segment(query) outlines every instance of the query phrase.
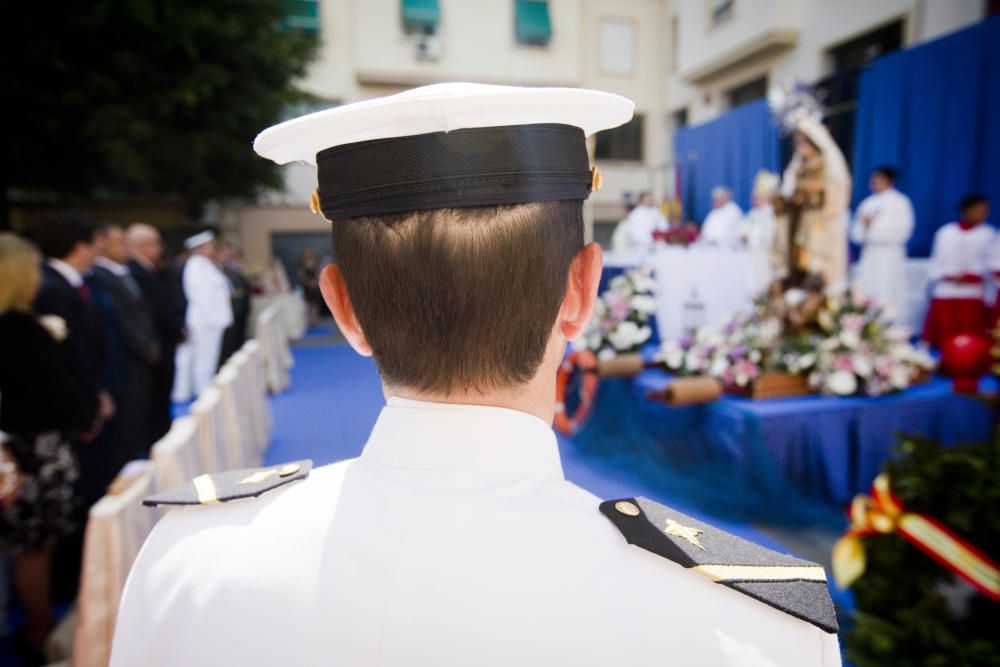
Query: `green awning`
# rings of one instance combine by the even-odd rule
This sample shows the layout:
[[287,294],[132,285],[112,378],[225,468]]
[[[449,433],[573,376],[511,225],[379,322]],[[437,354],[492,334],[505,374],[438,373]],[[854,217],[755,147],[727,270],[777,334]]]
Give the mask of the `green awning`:
[[440,18],[440,12],[438,0],[402,0],[402,18],[405,32],[418,32],[428,34],[436,33]]
[[544,0],[516,0],[515,8],[516,38],[518,43],[534,45],[547,45],[551,39],[552,33],[548,1]]
[[318,33],[320,29],[320,13],[318,0],[285,0],[286,13],[283,23],[286,28],[312,34]]

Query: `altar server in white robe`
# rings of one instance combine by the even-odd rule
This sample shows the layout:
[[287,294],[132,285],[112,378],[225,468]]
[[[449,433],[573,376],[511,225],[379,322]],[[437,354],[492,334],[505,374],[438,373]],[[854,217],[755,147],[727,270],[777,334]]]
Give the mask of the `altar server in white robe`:
[[957,334],[985,334],[987,322],[985,303],[987,279],[990,273],[990,251],[996,237],[995,230],[988,224],[989,202],[983,195],[974,194],[964,197],[960,204],[960,220],[946,224],[937,231],[934,237],[927,278],[934,282],[933,295],[925,322],[923,339],[936,347],[940,346]]
[[192,252],[183,269],[182,284],[187,303],[186,322],[189,334],[187,341],[178,348],[176,359],[177,373],[173,395],[175,401],[182,402],[197,396],[206,387],[211,385],[218,366],[224,332],[232,323],[231,287],[227,278],[215,263],[215,241],[213,232],[206,231],[191,237],[185,241],[185,247]]
[[896,173],[891,167],[879,167],[872,172],[869,183],[873,194],[864,199],[857,208],[851,230],[851,241],[862,246],[861,255],[856,268],[856,281],[863,294],[883,307],[887,318],[896,319],[905,313],[907,298],[906,263],[906,245],[912,234],[914,226],[914,215],[912,205],[908,197],[895,188]]
[[639,204],[616,227],[612,237],[612,250],[617,251],[648,251],[654,246],[654,233],[667,231],[670,223],[661,208],[655,205],[652,194],[648,191],[640,193]]
[[774,268],[772,264],[774,242],[776,231],[776,220],[772,201],[781,180],[777,174],[767,171],[759,171],[755,179],[753,194],[753,206],[743,220],[741,228],[741,238],[745,243],[750,253],[755,283],[754,291],[764,290],[774,278]]
[[738,248],[741,243],[741,230],[743,213],[739,206],[732,200],[732,194],[730,189],[720,185],[712,190],[713,209],[708,215],[703,223],[699,239],[701,242],[728,248]]
[[[323,111],[265,130],[254,143],[258,153],[282,163],[316,161],[319,187],[312,206],[330,221],[338,261],[321,273],[322,294],[350,346],[375,360],[387,401],[360,456],[311,470],[309,460],[206,476],[147,500],[155,504],[191,505],[163,515],[141,551],[123,592],[110,667],[238,667],[591,666],[833,667],[840,664],[835,615],[822,567],[762,548],[641,497],[601,500],[565,479],[552,423],[558,409],[555,383],[569,340],[584,332],[594,312],[602,264],[600,246],[584,243],[583,202],[601,182],[592,175],[585,136],[629,121],[634,104],[618,95],[582,89],[517,87],[445,83]],[[329,438],[337,437],[332,408]],[[489,174],[468,186],[471,174]],[[458,170],[453,155],[467,156]]]

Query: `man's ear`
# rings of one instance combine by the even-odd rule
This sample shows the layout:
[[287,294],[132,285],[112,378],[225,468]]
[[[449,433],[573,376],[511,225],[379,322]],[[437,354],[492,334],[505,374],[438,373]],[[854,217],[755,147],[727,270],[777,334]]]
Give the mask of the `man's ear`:
[[566,291],[559,315],[559,330],[567,340],[574,339],[585,330],[591,319],[594,311],[603,263],[602,251],[598,244],[590,243],[580,250],[570,265]]
[[325,301],[341,332],[355,351],[364,356],[371,356],[372,350],[357,319],[356,314],[341,273],[336,265],[330,264],[323,269],[320,275],[319,286]]

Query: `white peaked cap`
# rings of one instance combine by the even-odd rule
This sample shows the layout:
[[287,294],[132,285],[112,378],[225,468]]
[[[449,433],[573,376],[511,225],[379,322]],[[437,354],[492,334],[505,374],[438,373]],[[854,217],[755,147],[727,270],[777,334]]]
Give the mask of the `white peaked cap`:
[[211,242],[216,238],[212,231],[204,231],[187,238],[184,242],[184,247],[189,250],[192,250]]
[[297,162],[316,165],[316,154],[326,149],[362,141],[410,136],[463,129],[552,123],[579,127],[587,135],[624,124],[631,119],[634,109],[633,101],[615,94],[579,88],[536,88],[455,82],[424,86],[393,95],[349,104],[310,114],[271,127],[258,134],[253,147],[258,154],[279,164]]

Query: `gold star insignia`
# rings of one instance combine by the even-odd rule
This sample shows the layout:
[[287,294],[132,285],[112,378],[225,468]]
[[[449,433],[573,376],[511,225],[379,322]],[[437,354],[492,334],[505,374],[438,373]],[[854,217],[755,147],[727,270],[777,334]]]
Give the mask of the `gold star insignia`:
[[699,541],[697,536],[705,531],[691,527],[687,527],[680,524],[674,520],[668,518],[665,530],[666,534],[682,538],[691,544],[703,550],[706,550]]

